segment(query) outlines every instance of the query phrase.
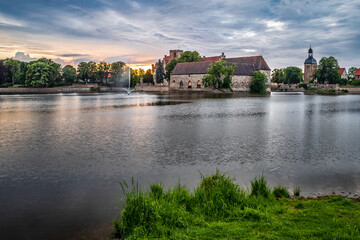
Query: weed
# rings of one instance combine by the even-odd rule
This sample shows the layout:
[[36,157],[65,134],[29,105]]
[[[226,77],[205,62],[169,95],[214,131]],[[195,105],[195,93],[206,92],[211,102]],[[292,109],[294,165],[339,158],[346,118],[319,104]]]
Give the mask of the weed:
[[278,198],[287,197],[285,198],[289,197],[289,193],[286,187],[284,187],[280,185],[275,187],[274,187],[273,191],[273,195]]
[[296,209],[304,209],[305,207],[303,203],[301,202],[296,203],[294,206]]
[[271,192],[267,184],[267,182],[263,175],[262,177],[257,177],[252,181],[251,182],[251,195],[254,196],[261,196],[265,198],[269,198]]

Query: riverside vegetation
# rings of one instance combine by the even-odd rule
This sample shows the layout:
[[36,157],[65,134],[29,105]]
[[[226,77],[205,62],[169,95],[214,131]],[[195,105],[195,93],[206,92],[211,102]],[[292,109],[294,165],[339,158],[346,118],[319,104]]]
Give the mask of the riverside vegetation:
[[[235,184],[235,180],[218,171],[214,174],[209,176],[201,176],[201,184],[192,192],[184,186],[178,184],[174,187],[166,191],[160,183],[151,184],[148,192],[142,192],[133,180],[130,187],[124,181],[121,185],[126,197],[126,204],[120,215],[120,220],[114,220],[114,226],[118,237],[122,239],[253,239],[360,239],[360,203],[353,200],[337,196],[331,196],[314,199],[299,197],[289,198],[288,189],[280,185],[271,190],[263,176],[251,181],[251,190],[245,190]],[[294,195],[300,196],[300,187],[295,187]]]

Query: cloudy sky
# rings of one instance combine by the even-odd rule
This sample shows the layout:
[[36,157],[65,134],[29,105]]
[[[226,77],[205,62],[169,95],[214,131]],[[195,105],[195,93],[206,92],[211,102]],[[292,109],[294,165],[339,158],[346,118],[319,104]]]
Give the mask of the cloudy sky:
[[148,65],[167,54],[169,49],[195,50],[206,56],[216,56],[224,52],[227,57],[263,55],[271,68],[294,66],[302,67],[310,44],[313,48],[315,57],[318,61],[324,56],[333,56],[338,59],[340,65],[347,68],[354,66],[360,67],[360,0],[301,1],[281,0],[190,0],[135,1],[129,0],[80,0],[76,1],[64,0],[0,0],[0,59],[15,56],[24,60],[32,58],[46,57],[55,59],[59,62],[76,64],[82,61],[124,61],[134,66]]

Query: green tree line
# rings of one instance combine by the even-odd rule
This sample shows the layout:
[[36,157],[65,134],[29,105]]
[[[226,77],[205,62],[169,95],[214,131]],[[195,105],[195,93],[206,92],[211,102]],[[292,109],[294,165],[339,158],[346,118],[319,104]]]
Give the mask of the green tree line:
[[[24,62],[9,58],[8,59],[0,60],[0,86],[5,87],[15,85],[29,87],[47,87],[71,85],[74,83],[94,83],[102,85],[117,86],[128,86],[128,76],[125,71],[126,71],[127,67],[125,63],[121,61],[110,63],[104,61],[97,63],[93,61],[85,62],[80,62],[76,68],[71,65],[67,65],[62,68],[61,65],[56,63],[50,59],[42,58],[35,61],[28,62]],[[133,86],[143,78],[145,83],[146,81],[151,82],[153,77],[150,69],[146,72],[142,69],[131,69],[131,85]]]
[[272,82],[277,83],[291,84],[295,84],[299,83],[303,81],[303,73],[301,68],[290,66],[290,67],[279,69],[275,69],[272,71],[271,80]]

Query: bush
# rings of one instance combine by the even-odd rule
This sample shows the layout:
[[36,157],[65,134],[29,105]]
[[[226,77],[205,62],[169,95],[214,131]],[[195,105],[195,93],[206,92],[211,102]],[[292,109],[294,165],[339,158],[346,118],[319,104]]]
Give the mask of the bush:
[[299,88],[304,88],[306,91],[308,88],[308,87],[306,83],[300,83],[299,86]]
[[236,206],[243,205],[245,202],[245,192],[240,189],[239,186],[234,183],[234,179],[225,176],[225,174],[221,173],[217,170],[215,174],[207,177],[201,176],[202,180],[200,185],[195,191],[194,201],[197,207],[199,207],[206,216],[213,217],[227,217],[231,215],[232,209]]
[[53,86],[56,87],[61,87],[66,86],[68,85],[64,82],[56,82],[56,84],[55,82]]
[[157,184],[151,184],[150,187],[151,191],[150,194],[153,198],[158,199],[164,198],[163,197],[164,193],[163,190],[163,186],[159,183],[155,183]]
[[269,198],[271,192],[267,184],[267,182],[263,175],[262,177],[257,177],[252,181],[251,182],[251,195],[254,196],[261,196],[267,198]]
[[0,88],[7,88],[13,86],[13,84],[11,83],[5,83],[1,85],[0,84]]
[[355,79],[351,81],[351,85],[360,85],[360,79]]
[[289,197],[289,193],[286,187],[280,186],[281,185],[274,187],[273,191],[273,195],[278,198],[287,197]]
[[264,93],[266,92],[266,88],[267,76],[263,73],[259,71],[256,71],[254,72],[253,81],[250,87],[250,91],[254,93]]
[[343,78],[337,81],[339,82],[336,82],[340,85],[347,85],[348,81],[349,80]]

